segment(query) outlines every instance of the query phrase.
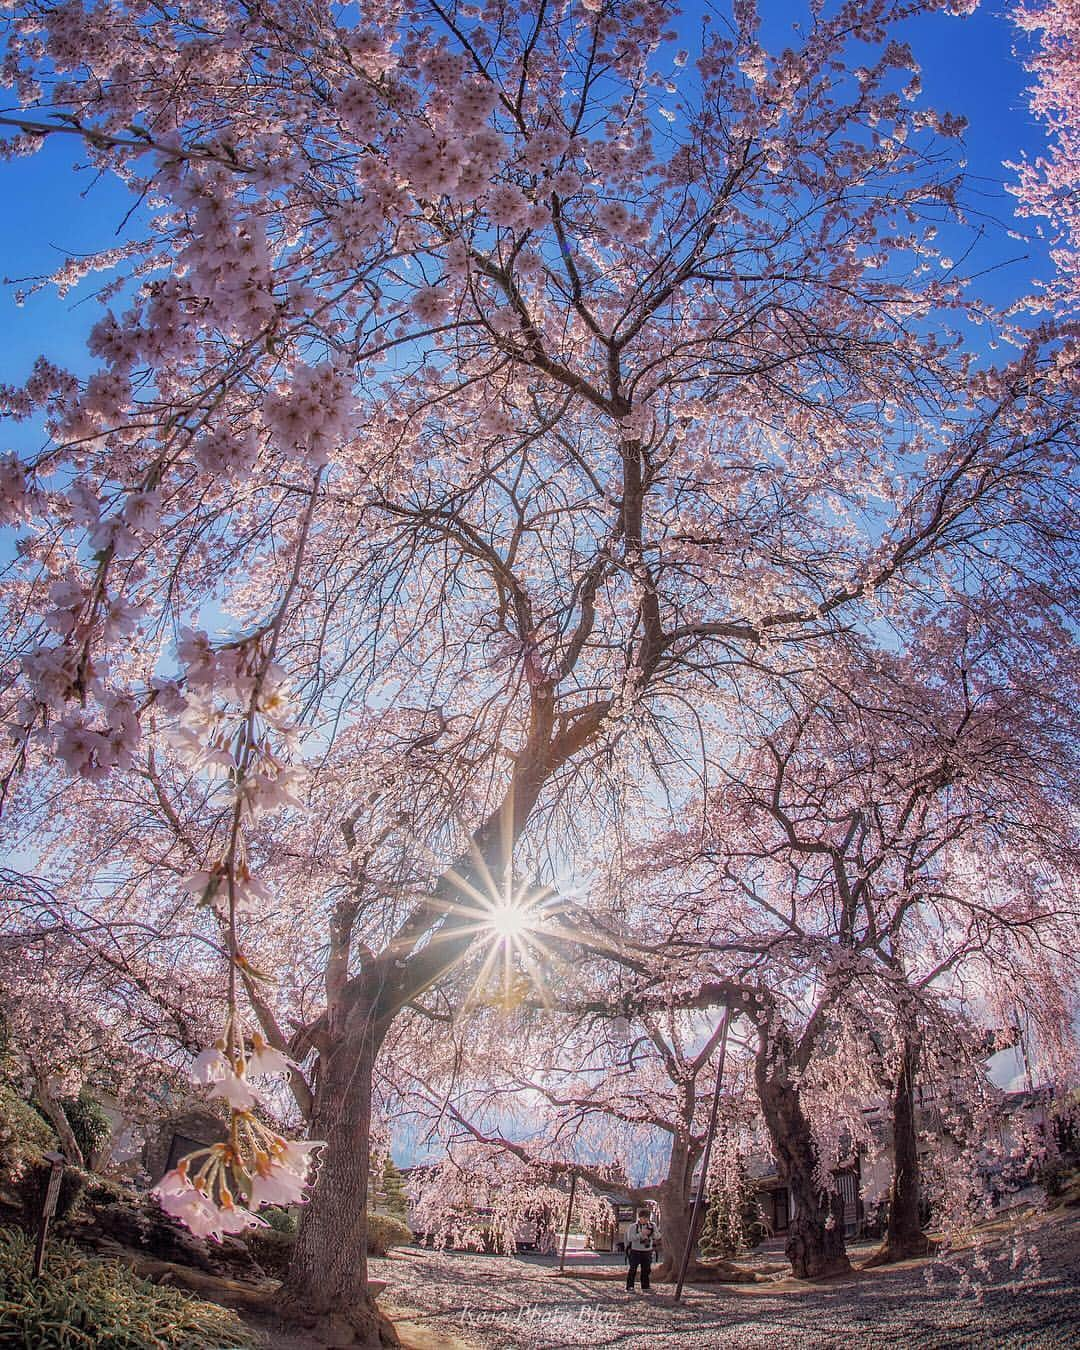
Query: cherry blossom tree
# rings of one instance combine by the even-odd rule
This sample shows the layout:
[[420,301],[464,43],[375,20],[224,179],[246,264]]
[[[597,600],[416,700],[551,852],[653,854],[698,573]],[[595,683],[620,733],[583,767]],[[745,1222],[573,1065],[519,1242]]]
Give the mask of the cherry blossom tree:
[[839,1126],[856,1143],[867,1138],[861,1112],[884,1085],[891,1100],[894,1167],[887,1251],[894,1258],[922,1248],[915,1085],[919,1062],[935,1090],[964,1074],[976,1095],[986,1090],[978,1064],[987,1055],[985,1028],[1009,1028],[1024,1009],[1063,1082],[1075,1075],[1075,952],[1077,846],[1070,785],[1075,779],[1074,656],[1066,647],[1057,661],[1037,654],[1038,629],[1007,635],[997,623],[981,628],[967,610],[949,623],[932,623],[903,661],[882,653],[836,665],[824,681],[802,686],[769,714],[766,697],[754,705],[761,737],[740,760],[717,767],[726,784],[690,811],[690,830],[668,841],[672,854],[652,847],[639,885],[653,889],[671,870],[677,887],[649,900],[656,914],[648,929],[668,950],[723,952],[757,947],[773,967],[757,1027],[756,1089],[781,1169],[797,1198],[788,1252],[799,1274],[842,1266],[842,1236],[826,1166],[837,1154]]
[[[726,1018],[704,1017],[625,988],[621,993],[599,968],[591,981],[566,977],[556,1003],[521,1004],[463,1018],[454,1038],[469,1043],[469,1054],[434,1053],[388,1069],[400,1102],[453,1150],[466,1146],[472,1163],[468,1174],[496,1176],[509,1158],[525,1184],[530,1178],[538,1188],[573,1175],[595,1189],[618,1189],[633,1203],[656,1207],[663,1234],[662,1259],[655,1273],[659,1281],[675,1279],[687,1240],[693,1198],[700,1173],[720,1048],[725,1041]],[[746,1132],[747,1075],[731,1055],[724,1082],[723,1123],[733,1140]],[[444,1194],[441,1186],[425,1197],[428,1213],[455,1219],[454,1190]],[[711,1278],[719,1269],[692,1262],[691,1279]],[[543,1205],[547,1193],[539,1188],[530,1204]]]
[[[77,1166],[92,1165],[93,1159],[85,1158],[66,1114],[63,1099],[77,1097],[85,1086],[94,1091],[108,1090],[130,1122],[145,1124],[151,1113],[149,1103],[166,1086],[175,1087],[185,1079],[176,1050],[197,1051],[204,1040],[207,1020],[192,1034],[189,1019],[195,1014],[194,999],[171,1025],[158,1017],[152,1002],[140,994],[137,977],[126,985],[109,978],[107,960],[95,961],[85,945],[72,940],[67,925],[71,915],[49,922],[50,897],[35,892],[28,878],[7,873],[3,877],[5,921],[0,937],[0,1006],[3,1010],[5,1069],[51,1122],[67,1161]],[[177,1043],[176,1026],[189,1028],[187,1040]]]
[[[1069,333],[1016,334],[989,312],[934,243],[942,220],[964,229],[950,147],[959,123],[921,106],[912,57],[892,26],[939,3],[873,0],[814,7],[795,48],[767,53],[754,5],[739,0],[724,31],[680,50],[673,6],[637,3],[366,6],[359,22],[316,5],[144,7],[21,3],[13,9],[3,76],[21,105],[4,116],[11,154],[70,137],[133,193],[132,238],[107,254],[71,261],[52,280],[63,289],[108,267],[89,350],[101,367],[83,381],[42,358],[26,384],[3,391],[10,415],[46,426],[41,449],[5,460],[0,488],[17,547],[4,584],[2,701],[13,742],[3,781],[16,829],[47,827],[57,762],[85,781],[48,849],[61,880],[90,874],[75,849],[106,822],[119,851],[109,921],[137,905],[168,943],[193,912],[200,963],[216,948],[224,1013],[195,1070],[233,1109],[230,1143],[169,1180],[164,1199],[209,1232],[256,1222],[259,1200],[306,1194],[315,1140],[325,1143],[314,1199],[303,1216],[283,1306],[303,1315],[344,1315],[363,1341],[378,1335],[363,1256],[368,1138],[375,1059],[400,1017],[491,938],[492,914],[536,901],[531,884],[597,796],[624,793],[637,756],[660,781],[683,774],[694,756],[686,709],[760,665],[828,661],[831,641],[917,594],[928,603],[1055,548],[1063,510],[1058,462],[1072,442],[1076,369]],[[287,1082],[313,1136],[305,1146],[249,1125],[264,1070]],[[962,333],[986,322],[1019,344],[1015,360],[978,368]],[[121,829],[123,792],[136,802],[140,828]]]
[[[493,1151],[477,1144],[451,1143],[447,1155],[431,1168],[419,1168],[410,1183],[416,1199],[412,1219],[417,1232],[427,1235],[437,1249],[449,1246],[488,1249],[512,1255],[522,1240],[542,1242],[565,1224],[570,1201],[569,1188],[554,1183],[545,1167],[528,1165],[507,1150]],[[610,1219],[610,1206],[581,1179],[575,1187],[570,1220],[586,1231]]]
[[1053,256],[1058,276],[1049,293],[1051,302],[1074,311],[1080,298],[1080,166],[1080,9],[1075,0],[1032,0],[1014,7],[1011,19],[1026,35],[1037,35],[1038,44],[1024,66],[1036,78],[1029,92],[1030,108],[1047,131],[1048,154],[1013,165],[1018,178],[1013,189],[1018,199],[1018,215],[1049,221]]

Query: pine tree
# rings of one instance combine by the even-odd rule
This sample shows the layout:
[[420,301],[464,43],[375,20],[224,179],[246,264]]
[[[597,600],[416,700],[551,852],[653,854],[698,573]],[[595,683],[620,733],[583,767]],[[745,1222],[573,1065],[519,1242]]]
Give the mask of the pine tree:
[[700,1257],[707,1262],[729,1257],[733,1254],[730,1240],[729,1225],[727,1221],[727,1207],[726,1197],[721,1194],[716,1194],[709,1200],[699,1242]]
[[711,1190],[699,1242],[700,1255],[703,1260],[712,1261],[731,1258],[747,1247],[754,1245],[753,1230],[757,1216],[753,1198],[754,1192],[744,1160],[739,1156],[735,1162],[733,1174],[728,1177],[725,1184]]
[[405,1221],[408,1209],[408,1201],[404,1187],[404,1178],[394,1163],[391,1155],[386,1153],[375,1189],[376,1204],[377,1208],[394,1217]]

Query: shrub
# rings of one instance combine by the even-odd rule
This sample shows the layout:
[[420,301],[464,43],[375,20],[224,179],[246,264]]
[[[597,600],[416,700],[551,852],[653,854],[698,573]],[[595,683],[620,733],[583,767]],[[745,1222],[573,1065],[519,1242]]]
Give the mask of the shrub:
[[62,1099],[61,1104],[88,1168],[93,1166],[95,1156],[112,1137],[112,1126],[101,1104],[84,1087],[77,1096]]
[[29,1103],[24,1101],[9,1087],[0,1085],[0,1182],[9,1183],[17,1179],[29,1163],[40,1161],[44,1153],[57,1147],[56,1135],[48,1124]]
[[[255,1228],[244,1234],[244,1240],[253,1258],[267,1275],[283,1279],[291,1261],[295,1242],[295,1216],[292,1230],[282,1230],[273,1223],[270,1210],[260,1212],[272,1225],[268,1228]],[[367,1250],[370,1256],[385,1256],[392,1247],[414,1242],[413,1234],[407,1226],[393,1217],[369,1213]]]
[[0,1231],[0,1344],[33,1347],[37,1350],[77,1350],[93,1345],[118,1350],[227,1350],[255,1346],[255,1339],[233,1312],[181,1292],[139,1279],[119,1263],[88,1258],[68,1243],[51,1244],[41,1280],[32,1277],[32,1247],[28,1239],[12,1229]]
[[298,1219],[296,1214],[291,1210],[275,1206],[262,1209],[259,1214],[274,1231],[284,1234],[295,1234],[298,1227]]
[[724,1260],[755,1247],[764,1239],[765,1230],[755,1188],[751,1182],[744,1162],[738,1158],[733,1172],[727,1176],[725,1187],[714,1192],[709,1198],[699,1241],[701,1256],[706,1261]]
[[392,1157],[387,1153],[375,1183],[374,1192],[378,1208],[395,1218],[405,1221],[408,1210],[408,1201],[405,1189],[405,1179],[394,1163]]
[[367,1247],[370,1255],[385,1256],[392,1247],[409,1244],[413,1241],[413,1235],[407,1225],[392,1216],[368,1213],[368,1236]]
[[[43,1207],[51,1172],[51,1165],[43,1161],[35,1161],[27,1165],[16,1184],[16,1189],[22,1206],[24,1220],[29,1228],[35,1228]],[[86,1172],[71,1166],[64,1166],[54,1213],[56,1219],[63,1220],[71,1216],[80,1204],[88,1177]]]

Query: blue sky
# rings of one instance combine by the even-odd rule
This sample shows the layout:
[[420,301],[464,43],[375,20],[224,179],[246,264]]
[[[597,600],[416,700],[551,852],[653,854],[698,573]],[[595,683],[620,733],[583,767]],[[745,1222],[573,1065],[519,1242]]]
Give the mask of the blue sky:
[[[83,303],[97,284],[93,278],[63,300],[44,290],[19,307],[14,294],[21,279],[56,269],[67,255],[111,247],[127,238],[122,224],[132,200],[125,191],[87,171],[71,171],[80,158],[78,142],[67,136],[54,139],[37,156],[0,163],[0,308],[0,383],[21,383],[38,353],[79,372],[92,367],[84,351],[85,336],[98,314],[94,302]],[[1028,79],[1012,49],[1019,39],[1002,0],[986,0],[975,15],[963,21],[939,14],[907,23],[899,35],[910,42],[922,66],[926,102],[968,118],[966,149],[969,172],[988,213],[1011,222],[1014,202],[1005,190],[1003,161],[1042,152],[1044,135],[1027,110],[1024,92]],[[1006,252],[1016,260],[982,281],[986,297],[1000,303],[1027,289],[1033,277],[1049,275],[1049,261],[1042,245],[1016,242]],[[770,46],[784,44],[784,31],[801,6],[785,0],[762,0]],[[700,0],[689,0],[685,21],[689,47],[707,6]],[[999,1056],[996,1075],[1001,1082],[1019,1077],[1016,1055]],[[4,427],[0,451],[25,443],[30,430]],[[139,227],[137,216],[127,229]]]
[[[907,23],[900,32],[921,59],[927,101],[969,118],[966,144],[970,172],[985,197],[986,210],[1006,220],[1012,219],[1013,201],[1004,190],[1002,161],[1026,152],[1037,155],[1043,145],[1043,133],[1028,111],[1023,93],[1027,78],[1012,49],[1018,37],[1000,0],[991,0],[964,21],[940,13]],[[0,276],[14,280],[53,270],[66,255],[115,245],[127,236],[120,229],[131,199],[123,190],[87,172],[73,173],[80,149],[73,136],[55,138],[36,156],[0,163]],[[0,286],[0,331],[3,335],[0,382],[21,382],[39,352],[76,371],[89,368],[82,344],[97,312],[94,302],[79,304],[96,285],[93,278],[63,300],[42,291],[18,308],[13,283]],[[1032,275],[1046,275],[1049,267],[1044,248],[1015,243],[1015,257],[1030,256],[983,280],[988,298],[999,302],[1025,289]],[[786,45],[791,22],[804,7],[786,0],[763,0],[768,45]],[[684,19],[689,47],[708,6],[700,0],[691,0]]]

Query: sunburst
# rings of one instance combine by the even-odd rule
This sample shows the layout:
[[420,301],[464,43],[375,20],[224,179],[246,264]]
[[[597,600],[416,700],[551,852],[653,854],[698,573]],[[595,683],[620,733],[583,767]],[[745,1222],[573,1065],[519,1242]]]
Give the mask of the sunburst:
[[[551,975],[562,971],[572,980],[574,967],[556,950],[560,945],[587,946],[594,950],[614,949],[602,934],[588,932],[568,917],[574,903],[554,887],[515,877],[510,821],[513,806],[508,803],[503,812],[503,865],[490,864],[474,840],[468,841],[471,865],[466,871],[453,868],[442,870],[442,875],[460,895],[459,901],[433,897],[429,902],[445,914],[450,923],[429,935],[431,944],[458,943],[462,937],[472,938],[468,950],[457,957],[454,966],[481,956],[479,966],[463,1006],[498,1005],[509,1008],[535,994],[547,1008],[552,1006]],[[417,840],[413,840],[438,868],[439,860]],[[499,976],[498,998],[492,996],[493,976]]]
[[461,909],[463,917],[467,914],[478,946],[486,949],[466,1002],[473,1003],[490,1001],[493,976],[498,980],[498,1003],[511,1007],[531,992],[538,994],[545,1003],[549,1003],[548,976],[552,967],[565,965],[562,958],[553,950],[548,939],[558,936],[557,918],[562,905],[551,887],[514,882],[507,867],[502,886],[490,885],[488,894],[470,887],[473,904]]

